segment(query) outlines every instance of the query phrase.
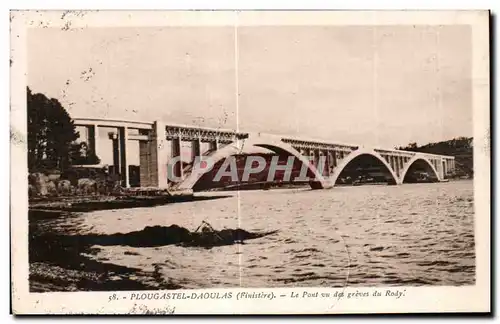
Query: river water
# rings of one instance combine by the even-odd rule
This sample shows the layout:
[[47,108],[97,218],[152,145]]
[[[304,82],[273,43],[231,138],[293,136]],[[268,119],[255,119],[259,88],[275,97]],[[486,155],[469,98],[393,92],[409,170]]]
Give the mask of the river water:
[[196,193],[203,196],[227,196],[225,198],[173,204],[156,207],[100,211],[79,214],[74,218],[58,221],[59,225],[51,224],[53,230],[76,234],[99,233],[104,234],[125,233],[156,225],[167,226],[174,224],[195,230],[202,221],[207,221],[216,229],[240,227],[248,231],[280,230],[274,234],[240,244],[209,249],[171,246],[137,248],[125,246],[102,246],[92,258],[105,262],[152,271],[162,280],[188,288],[238,287],[282,287],[315,286],[328,287],[392,285],[456,285],[475,284],[474,210],[472,181],[457,181],[446,183],[338,187],[328,190],[292,189],[255,191]]

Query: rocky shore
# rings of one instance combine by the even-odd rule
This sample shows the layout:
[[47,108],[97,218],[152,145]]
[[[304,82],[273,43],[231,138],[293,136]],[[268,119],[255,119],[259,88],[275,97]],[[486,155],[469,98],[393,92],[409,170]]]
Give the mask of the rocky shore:
[[156,268],[150,272],[130,267],[126,267],[113,264],[101,259],[97,261],[89,258],[100,251],[100,246],[113,246],[118,245],[136,247],[155,247],[169,245],[176,245],[185,248],[197,247],[210,248],[223,245],[242,244],[246,241],[275,233],[276,232],[254,233],[239,229],[229,229],[215,230],[208,223],[202,224],[194,231],[176,225],[164,226],[150,226],[140,230],[127,233],[103,234],[90,234],[82,235],[71,233],[56,233],[48,231],[46,226],[40,226],[44,221],[60,217],[72,217],[72,212],[57,210],[55,202],[52,210],[40,210],[34,209],[29,211],[29,238],[30,292],[67,291],[151,290],[164,289],[178,289],[183,288],[161,276]]

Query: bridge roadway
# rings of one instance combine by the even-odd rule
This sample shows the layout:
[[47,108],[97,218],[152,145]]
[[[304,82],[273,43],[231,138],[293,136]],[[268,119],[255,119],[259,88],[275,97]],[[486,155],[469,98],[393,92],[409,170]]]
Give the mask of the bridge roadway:
[[[100,156],[112,156],[109,162],[102,164],[112,165],[113,172],[119,174],[122,181],[122,186],[130,187],[130,179],[128,158],[130,158],[129,146],[138,141],[140,183],[140,187],[169,188],[173,190],[190,191],[203,174],[189,172],[192,163],[196,157],[203,156],[210,157],[216,162],[234,154],[240,153],[243,147],[247,149],[253,147],[263,148],[277,153],[295,157],[308,166],[308,172],[314,174],[315,180],[310,182],[312,188],[318,189],[333,187],[342,171],[356,158],[370,156],[380,162],[389,171],[391,184],[402,184],[410,168],[416,163],[423,165],[433,176],[436,181],[442,181],[455,170],[455,160],[453,156],[448,156],[363,146],[354,144],[345,144],[311,139],[295,138],[270,134],[238,132],[229,129],[211,128],[173,124],[166,124],[160,121],[148,122],[87,118],[74,118],[74,123],[81,135],[80,141],[86,142],[90,149]],[[172,158],[181,162],[174,165],[174,173],[182,181],[172,182],[167,179],[167,165]],[[185,149],[189,150],[189,161],[182,161],[186,157]],[[319,161],[325,161],[324,168],[317,168]],[[104,152],[111,149],[113,152]],[[322,174],[317,170],[323,170]]]

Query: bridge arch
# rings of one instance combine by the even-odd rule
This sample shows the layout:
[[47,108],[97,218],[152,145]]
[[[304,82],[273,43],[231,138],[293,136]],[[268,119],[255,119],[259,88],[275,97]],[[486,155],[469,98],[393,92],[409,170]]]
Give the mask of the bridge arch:
[[405,178],[407,174],[407,173],[414,164],[420,161],[425,163],[432,171],[434,175],[439,182],[440,179],[439,174],[435,167],[434,166],[428,159],[423,156],[419,155],[414,155],[406,164],[402,171],[400,179],[400,184],[404,183]]
[[376,158],[380,162],[382,163],[390,174],[395,184],[400,184],[399,179],[395,172],[389,164],[380,154],[373,150],[361,148],[356,150],[351,153],[345,158],[342,161],[336,168],[331,178],[332,183],[334,186],[338,178],[344,169],[355,159],[361,156],[366,155]]
[[[242,148],[253,147],[257,147],[264,148],[279,154],[285,153],[296,158],[303,164],[307,165],[308,173],[312,173],[314,175],[314,179],[309,182],[312,189],[323,189],[332,187],[329,181],[323,177],[314,165],[312,165],[308,159],[290,145],[279,140],[276,140],[272,138],[259,138],[252,140],[248,139],[242,141],[242,146],[240,147],[234,142],[219,149],[207,155],[207,158],[211,160],[211,164],[214,165],[218,162],[228,157],[242,152]],[[192,172],[179,184],[178,189],[185,190],[191,190],[203,175],[209,171],[208,169],[198,169],[197,172]]]

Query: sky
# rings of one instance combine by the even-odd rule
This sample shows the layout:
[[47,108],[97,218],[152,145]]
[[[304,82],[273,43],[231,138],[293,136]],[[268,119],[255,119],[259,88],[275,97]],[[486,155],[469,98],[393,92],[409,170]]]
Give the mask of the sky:
[[28,85],[33,91],[60,100],[72,117],[97,117],[147,121],[162,120],[166,123],[183,124],[279,134],[337,142],[391,148],[417,141],[420,145],[461,136],[472,136],[471,27],[463,25],[431,26],[288,26],[192,27],[92,28],[63,30],[56,28],[33,28],[28,35]]

